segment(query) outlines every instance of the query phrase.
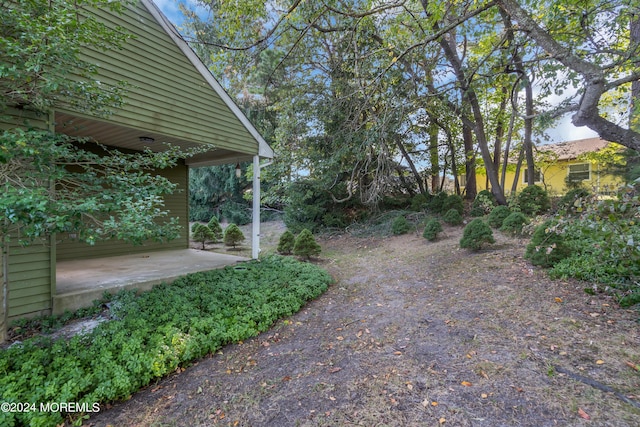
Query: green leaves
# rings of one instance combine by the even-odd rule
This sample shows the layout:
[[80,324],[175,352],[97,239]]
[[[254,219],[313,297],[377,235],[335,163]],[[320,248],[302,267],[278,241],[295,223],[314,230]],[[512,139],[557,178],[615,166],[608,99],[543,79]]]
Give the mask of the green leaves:
[[[53,342],[43,339],[30,339],[0,352],[0,396],[7,402],[40,402],[57,401],[105,403],[124,398],[152,381],[218,349],[226,343],[247,339],[267,329],[279,318],[295,313],[308,300],[316,297],[326,290],[332,278],[314,265],[280,257],[270,257],[259,261],[243,264],[242,268],[234,267],[186,276],[169,285],[161,285],[137,297],[130,291],[116,295],[111,303],[113,320],[102,323],[88,335]],[[0,413],[0,425],[54,425],[63,423],[64,413]]]

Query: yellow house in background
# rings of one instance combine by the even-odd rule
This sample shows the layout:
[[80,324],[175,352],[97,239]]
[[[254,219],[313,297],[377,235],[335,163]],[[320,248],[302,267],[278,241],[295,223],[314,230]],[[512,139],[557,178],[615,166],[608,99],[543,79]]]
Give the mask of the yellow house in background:
[[[535,184],[545,188],[551,196],[562,195],[575,186],[580,186],[598,194],[612,194],[624,183],[622,177],[613,175],[603,156],[598,156],[597,153],[604,154],[606,151],[608,162],[613,155],[619,157],[618,161],[622,162],[621,152],[623,147],[618,144],[609,142],[601,138],[597,137],[535,147]],[[505,175],[505,193],[508,194],[511,190],[515,175],[515,165],[510,165]],[[517,193],[527,186],[526,167],[526,161],[522,166],[518,180]],[[483,170],[477,170],[477,191],[486,190],[486,175]]]

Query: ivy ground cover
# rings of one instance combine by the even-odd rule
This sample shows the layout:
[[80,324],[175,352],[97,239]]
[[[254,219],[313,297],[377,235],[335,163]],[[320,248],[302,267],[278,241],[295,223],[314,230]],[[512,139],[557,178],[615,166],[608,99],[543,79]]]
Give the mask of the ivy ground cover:
[[308,301],[323,293],[331,281],[329,274],[311,264],[276,256],[223,269],[188,275],[170,284],[164,284],[139,295],[126,291],[115,296],[111,304],[112,320],[102,323],[90,333],[68,339],[34,338],[0,351],[0,396],[3,403],[11,403],[22,410],[0,413],[0,426],[47,426],[59,424],[66,420],[80,422],[86,416],[82,412],[46,411],[47,407],[60,410],[59,403],[73,403],[72,409],[85,408],[95,411],[96,405],[123,399],[155,380],[230,343],[246,339],[266,330],[278,319],[294,314]]

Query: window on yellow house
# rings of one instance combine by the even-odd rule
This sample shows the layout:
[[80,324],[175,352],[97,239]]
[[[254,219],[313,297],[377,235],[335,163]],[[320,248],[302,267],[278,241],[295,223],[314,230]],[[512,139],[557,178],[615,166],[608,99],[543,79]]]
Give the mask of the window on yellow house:
[[[534,183],[541,183],[543,177],[540,169],[534,169]],[[526,170],[525,168],[522,175],[522,179],[523,183],[527,184],[528,182],[528,175]]]
[[568,180],[572,182],[582,181],[591,179],[590,172],[590,163],[585,163],[583,164],[577,164],[569,165],[568,176]]

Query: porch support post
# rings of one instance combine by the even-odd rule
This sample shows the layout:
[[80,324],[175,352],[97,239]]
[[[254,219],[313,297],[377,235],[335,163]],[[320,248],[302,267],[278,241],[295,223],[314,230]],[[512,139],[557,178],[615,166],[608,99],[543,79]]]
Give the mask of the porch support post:
[[252,259],[258,259],[260,250],[260,173],[260,159],[258,155],[254,155],[253,158],[253,196],[252,229]]

